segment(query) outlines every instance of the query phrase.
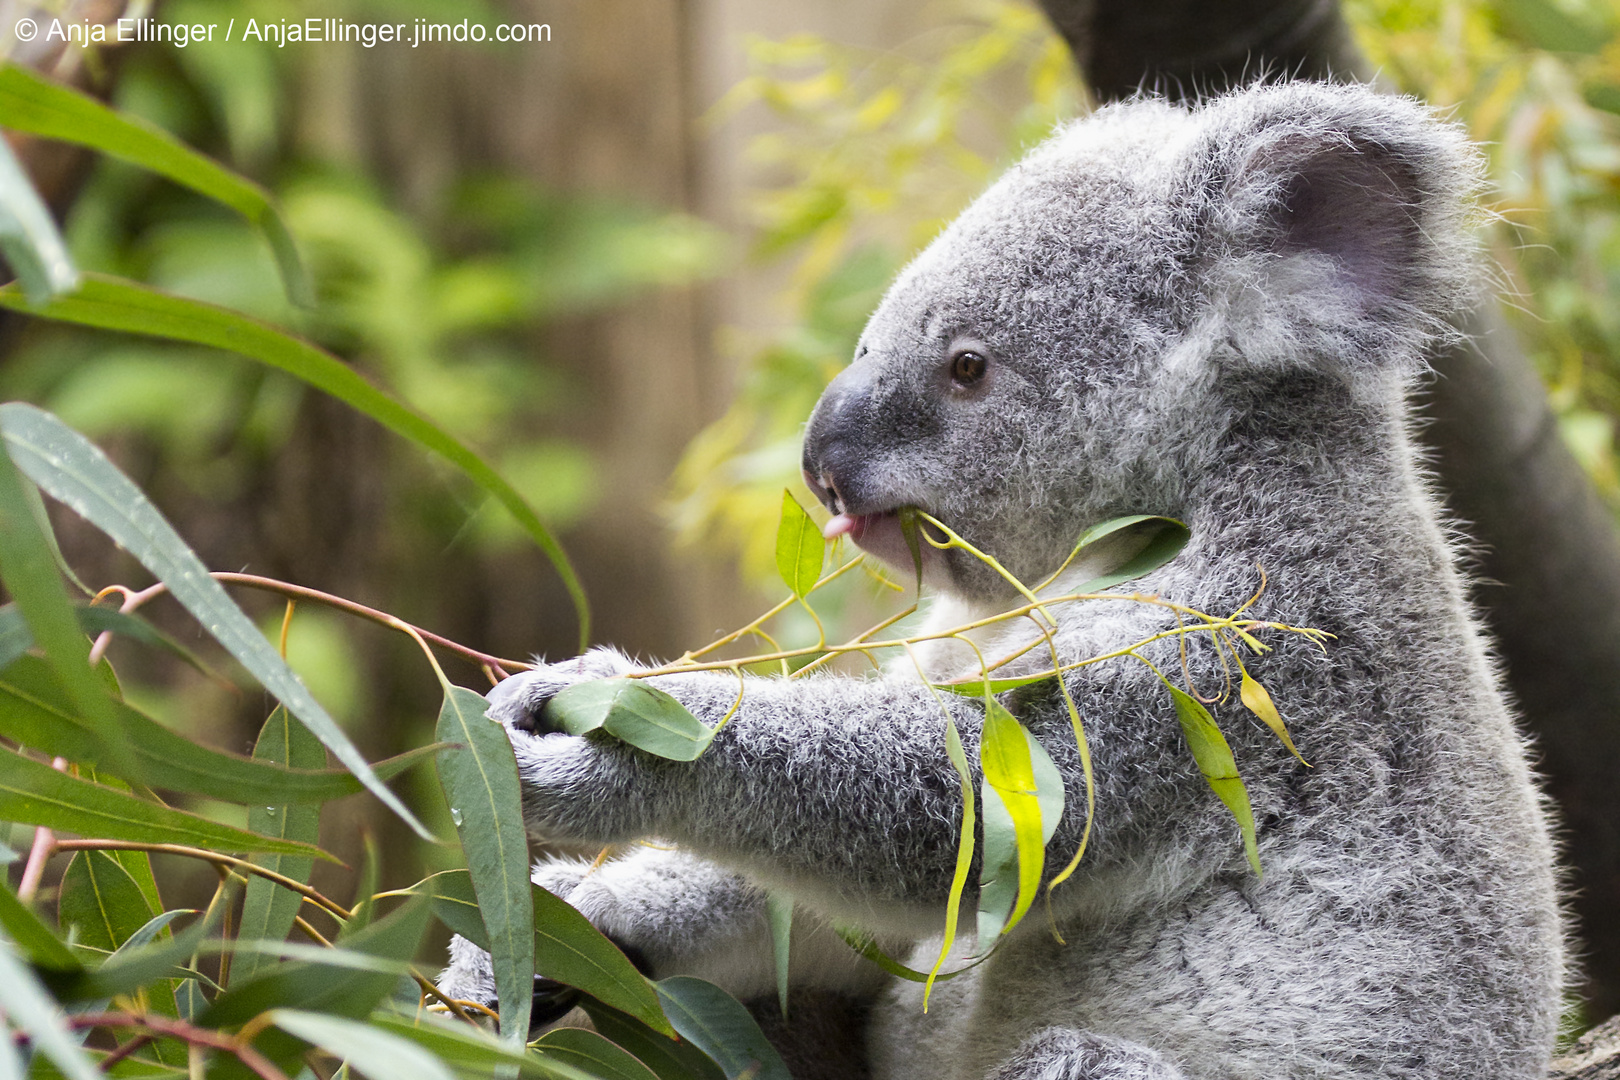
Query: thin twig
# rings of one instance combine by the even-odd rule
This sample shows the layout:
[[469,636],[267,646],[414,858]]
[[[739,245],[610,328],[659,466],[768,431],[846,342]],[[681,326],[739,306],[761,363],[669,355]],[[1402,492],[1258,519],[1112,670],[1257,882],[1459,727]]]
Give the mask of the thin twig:
[[[42,879],[44,869],[50,858],[60,848],[51,829],[43,825],[36,828],[28,856],[18,888],[18,897],[24,901],[31,901]],[[57,756],[51,766],[58,771],[67,771],[67,760]]]
[[193,1046],[204,1046],[233,1053],[247,1067],[264,1080],[288,1080],[285,1074],[251,1045],[235,1037],[194,1025],[186,1021],[152,1014],[104,1013],[65,1016],[70,1028],[79,1029],[103,1027],[145,1029],[151,1032],[180,1039]]
[[180,855],[199,859],[232,869],[258,875],[300,894],[303,898],[323,908],[345,922],[352,916],[349,910],[305,884],[241,858],[204,849],[175,844],[149,843],[101,839],[59,840],[56,845],[58,850],[131,850]]

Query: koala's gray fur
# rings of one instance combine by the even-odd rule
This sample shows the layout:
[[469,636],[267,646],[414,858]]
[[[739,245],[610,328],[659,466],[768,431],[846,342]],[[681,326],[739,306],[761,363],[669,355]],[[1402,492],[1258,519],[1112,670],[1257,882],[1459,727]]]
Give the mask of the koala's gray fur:
[[[818,914],[869,926],[926,969],[938,948],[961,811],[958,783],[945,754],[940,701],[913,677],[749,679],[739,712],[695,764],[666,763],[607,740],[523,731],[559,686],[628,664],[610,652],[540,669],[498,687],[491,714],[511,723],[534,834],[594,844],[666,836],[679,851],[644,850],[582,878],[580,867],[543,864],[538,872],[609,933],[645,952],[657,975],[693,971],[748,997],[773,985],[760,883],[795,895],[804,912],[794,978],[875,998],[868,1050],[874,1077],[1017,1080],[1388,1077],[1512,1080],[1546,1073],[1566,968],[1548,823],[1427,481],[1410,445],[1404,397],[1475,275],[1467,216],[1479,165],[1460,133],[1412,102],[1362,89],[1291,83],[1225,96],[1189,112],[1152,99],[1114,106],[1063,130],[1002,177],[899,276],[865,331],[853,365],[830,387],[807,431],[806,473],[835,511],[860,524],[861,544],[907,566],[889,510],[920,505],[1030,582],[1055,569],[1084,527],[1131,512],[1186,520],[1193,538],[1178,557],[1135,587],[1217,614],[1235,610],[1268,574],[1259,616],[1336,635],[1325,651],[1285,634],[1248,667],[1274,694],[1311,769],[1231,701],[1216,707],[1254,801],[1264,880],[1248,869],[1233,821],[1194,767],[1164,688],[1143,664],[1126,658],[1076,671],[1067,682],[1088,728],[1096,778],[1096,824],[1078,874],[1052,895],[1059,945],[1039,907],[983,966],[938,987],[924,1016],[920,989],[858,963],[819,926]],[[1056,647],[1066,662],[1118,647],[1174,625],[1162,608],[1095,601],[1061,609]],[[1062,866],[1078,844],[1084,811],[1079,757],[1058,695],[1033,691],[1007,702],[1052,755],[1071,792],[1048,866]],[[1011,606],[1011,589],[960,551],[927,558],[940,626]],[[739,685],[730,673],[695,673],[654,680],[711,725],[731,708]],[[1193,687],[1212,694],[1227,677],[1205,638],[1193,637],[1185,662]],[[942,694],[974,759],[983,703]],[[981,381],[952,383],[951,358],[968,347],[990,361]],[[934,676],[960,673],[964,654],[944,647],[929,654]],[[1182,671],[1173,641],[1144,650],[1168,674]],[[990,657],[1028,629],[985,634]],[[473,979],[466,956],[447,976]]]

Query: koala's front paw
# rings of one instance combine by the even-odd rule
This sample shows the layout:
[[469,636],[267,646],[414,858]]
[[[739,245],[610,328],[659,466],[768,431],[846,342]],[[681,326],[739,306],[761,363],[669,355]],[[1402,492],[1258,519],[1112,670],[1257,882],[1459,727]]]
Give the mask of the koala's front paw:
[[574,683],[620,676],[635,666],[615,650],[599,649],[560,664],[542,664],[502,682],[490,692],[487,715],[506,726],[518,764],[525,822],[536,838],[598,845],[633,839],[657,830],[665,774],[613,739],[601,736],[573,737],[548,727],[541,713],[548,700]]
[[559,692],[576,683],[612,677],[632,670],[634,666],[628,658],[614,650],[599,648],[569,660],[554,664],[540,663],[530,670],[508,677],[488,693],[488,715],[513,730],[536,734],[543,734],[556,730],[547,726],[541,716],[544,705]]
[[[439,976],[437,985],[446,996],[459,1001],[471,1001],[493,1010],[499,1006],[490,955],[472,942],[453,934],[449,945],[450,963]],[[559,1020],[577,1004],[581,995],[578,990],[537,973],[533,979],[530,1034]],[[559,858],[537,863],[532,868],[531,881],[566,901],[589,871],[591,863]],[[610,937],[643,974],[650,974],[650,968],[638,950]]]

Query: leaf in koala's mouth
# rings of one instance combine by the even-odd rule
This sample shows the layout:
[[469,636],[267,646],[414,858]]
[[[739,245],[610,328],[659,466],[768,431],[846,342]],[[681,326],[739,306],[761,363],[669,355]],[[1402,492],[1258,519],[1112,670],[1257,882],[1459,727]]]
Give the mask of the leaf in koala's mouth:
[[861,549],[898,569],[909,570],[921,563],[927,566],[937,555],[930,546],[922,544],[919,551],[907,537],[901,519],[902,510],[896,509],[868,514],[837,513],[823,528],[823,536],[829,540],[846,535]]

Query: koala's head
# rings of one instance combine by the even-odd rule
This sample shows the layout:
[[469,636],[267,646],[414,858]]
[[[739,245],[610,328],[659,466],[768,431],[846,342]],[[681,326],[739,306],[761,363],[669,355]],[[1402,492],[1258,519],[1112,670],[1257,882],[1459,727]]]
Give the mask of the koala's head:
[[[1190,477],[1208,460],[1231,418],[1227,388],[1305,371],[1385,399],[1421,366],[1423,351],[1468,297],[1473,264],[1466,215],[1479,178],[1476,158],[1460,134],[1415,103],[1357,88],[1292,83],[1231,94],[1190,112],[1152,99],[1110,107],[1058,133],[1003,176],[901,274],[866,327],[850,367],[830,384],[808,424],[803,459],[806,481],[836,516],[829,528],[897,566],[911,566],[894,511],[912,505],[929,512],[1029,582],[1051,572],[1088,525],[1126,513],[1182,514]],[[925,573],[933,586],[975,599],[1003,599],[1008,586],[965,552],[927,553]]]

